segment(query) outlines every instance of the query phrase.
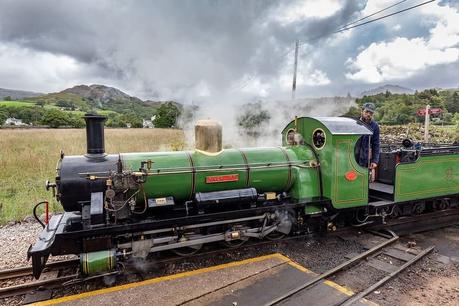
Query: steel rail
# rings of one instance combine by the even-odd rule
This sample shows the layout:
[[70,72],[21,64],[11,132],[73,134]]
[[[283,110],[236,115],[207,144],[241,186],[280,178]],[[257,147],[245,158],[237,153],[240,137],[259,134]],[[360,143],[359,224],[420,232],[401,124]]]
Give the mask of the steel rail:
[[329,270],[324,273],[319,275],[311,280],[289,291],[283,295],[276,298],[265,304],[265,306],[271,306],[276,304],[313,285],[326,278],[338,272],[360,260],[380,250],[386,246],[398,240],[400,237],[392,233],[393,237],[374,247],[354,257],[349,260],[344,262],[336,267]]
[[450,208],[450,209],[423,214],[416,216],[404,217],[391,221],[389,221],[385,224],[381,224],[369,225],[361,228],[368,230],[373,230],[390,229],[397,232],[400,235],[410,234],[433,230],[459,224],[459,208]]
[[27,293],[36,288],[44,286],[48,286],[56,284],[61,284],[66,281],[76,278],[79,275],[75,274],[70,275],[46,280],[39,281],[35,281],[7,287],[0,288],[0,299],[12,296],[15,296]]
[[[48,286],[63,287],[83,282],[89,280],[105,276],[106,274],[91,276],[86,278],[82,278],[77,274],[69,275],[54,279],[43,280],[34,281],[25,283],[2,288],[0,288],[0,299],[25,294],[37,288]],[[231,247],[209,251],[188,256],[179,256],[169,257],[158,260],[153,260],[152,264],[156,267],[161,264],[167,264],[176,263],[185,260],[195,259],[224,252],[246,249],[269,244],[278,243],[290,240],[304,238],[310,236],[309,234],[303,235],[289,237],[277,240],[266,240],[258,242],[245,244],[237,247]],[[0,275],[5,276],[3,279],[8,279],[7,274],[11,276],[10,278],[25,276],[32,276],[32,267],[20,267],[12,269],[0,271]],[[53,262],[46,265],[46,269],[52,269],[70,267],[79,263],[79,259],[64,260],[66,261]],[[115,273],[109,273],[110,275]]]
[[[0,272],[0,280],[5,280],[13,278],[23,277],[28,276],[32,276],[32,271],[33,271],[31,266],[26,266],[22,267],[19,267],[10,269],[2,270]],[[79,259],[67,259],[69,260],[65,260],[47,263],[45,269],[49,271],[49,270],[54,269],[60,269],[70,267],[75,265],[79,263]]]
[[434,249],[434,245],[421,252],[410,260],[388,275],[376,283],[359,293],[349,297],[338,305],[343,306],[349,306],[367,295],[384,284],[391,279],[411,265],[413,264],[426,255]]

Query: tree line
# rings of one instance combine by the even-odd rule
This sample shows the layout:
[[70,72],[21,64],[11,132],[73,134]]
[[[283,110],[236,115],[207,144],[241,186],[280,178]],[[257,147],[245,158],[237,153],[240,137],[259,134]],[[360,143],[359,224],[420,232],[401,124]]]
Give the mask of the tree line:
[[375,120],[382,124],[389,125],[393,125],[406,124],[412,122],[424,122],[424,117],[416,114],[419,109],[425,108],[427,104],[432,108],[442,108],[442,113],[437,116],[432,116],[432,124],[444,124],[448,125],[452,124],[459,123],[459,91],[439,91],[435,89],[428,89],[423,91],[412,94],[393,94],[388,91],[387,92],[371,96],[365,96],[356,100],[357,105],[350,108],[344,116],[353,117],[358,117],[360,114],[360,110],[363,104],[370,102],[375,104],[377,109],[375,116]]
[[[81,128],[85,126],[85,122],[81,113],[75,113],[54,108],[44,108],[43,105],[36,105],[38,106],[26,107],[0,106],[0,125],[4,123],[7,118],[12,118],[21,119],[23,123],[37,126],[38,125],[48,126],[52,128],[64,127]],[[173,102],[167,102],[159,106],[155,113],[153,123],[156,128],[172,128],[176,127],[178,118],[182,112]],[[150,117],[146,118],[140,114],[133,111],[126,111],[122,113],[111,112],[106,115],[107,119],[106,126],[111,127],[125,127],[129,126],[135,128],[139,128],[143,127],[143,119],[150,119]],[[59,107],[67,107],[71,108],[74,105],[59,103]]]

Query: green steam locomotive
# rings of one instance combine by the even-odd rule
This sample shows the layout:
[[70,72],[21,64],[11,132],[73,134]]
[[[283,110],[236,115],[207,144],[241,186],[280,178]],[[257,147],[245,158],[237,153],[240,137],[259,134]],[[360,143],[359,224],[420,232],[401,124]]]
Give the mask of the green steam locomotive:
[[368,169],[359,165],[355,157],[355,147],[359,138],[373,133],[363,124],[355,119],[327,117],[317,118],[304,117],[293,120],[282,130],[282,146],[276,147],[219,150],[215,152],[197,149],[193,151],[104,154],[104,117],[86,114],[87,154],[78,156],[66,156],[62,153],[58,164],[55,184],[47,182],[46,187],[54,191],[65,212],[51,217],[34,245],[29,248],[28,255],[32,260],[35,277],[39,277],[50,255],[76,254],[80,256],[82,274],[100,273],[116,269],[117,262],[131,258],[145,259],[149,254],[167,250],[185,256],[195,253],[206,243],[221,242],[230,247],[239,246],[249,239],[279,239],[285,236],[315,231],[333,231],[339,226],[367,224],[372,218],[383,219],[387,217],[421,213],[427,210],[444,209],[457,204],[459,196],[459,146],[448,146],[425,148],[415,148],[408,144],[403,148],[382,152],[376,181],[370,183]]

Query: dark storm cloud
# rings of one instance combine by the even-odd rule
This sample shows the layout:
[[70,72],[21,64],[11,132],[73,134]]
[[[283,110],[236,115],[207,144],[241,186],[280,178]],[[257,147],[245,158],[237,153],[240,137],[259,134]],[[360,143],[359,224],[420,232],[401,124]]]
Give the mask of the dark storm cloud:
[[[334,35],[325,35],[363,16],[362,12],[367,4],[367,0],[341,1],[339,10],[324,18],[311,17],[297,19],[290,22],[282,22],[278,17],[288,7],[297,2],[291,1],[180,1],[88,1],[36,1],[4,0],[0,3],[0,44],[12,44],[32,51],[71,56],[84,71],[78,75],[71,75],[75,81],[87,83],[89,79],[106,81],[132,94],[147,98],[181,99],[185,102],[204,95],[217,96],[238,94],[250,80],[256,79],[271,85],[269,95],[284,95],[288,88],[283,88],[278,84],[281,73],[289,70],[293,56],[292,50],[295,39],[300,39],[304,44],[300,52],[299,74],[307,74],[316,69],[323,71],[330,81],[330,85],[317,87],[299,86],[298,91],[307,95],[344,94],[364,82],[349,80],[345,75],[348,70],[346,60],[357,56],[361,51],[376,42],[389,42],[399,36],[409,39],[419,37],[428,39],[430,31],[438,21],[436,16],[427,17],[415,10],[356,29],[349,33]],[[440,1],[443,6],[458,7],[459,1]],[[421,72],[419,76],[421,84],[427,82]],[[413,85],[416,81],[416,75],[410,78]],[[41,87],[28,90],[44,91]]]
[[97,66],[95,70],[145,95],[159,93],[164,96],[185,96],[186,92],[198,88],[200,83],[207,85],[209,90],[215,92],[227,89],[231,84],[245,75],[256,75],[262,78],[276,77],[285,61],[284,55],[296,38],[310,38],[329,32],[354,18],[365,5],[366,1],[349,1],[333,15],[322,19],[312,18],[283,25],[272,18],[281,5],[278,1],[78,1],[7,1],[0,2],[0,42],[14,43],[29,49],[71,56],[79,62]]

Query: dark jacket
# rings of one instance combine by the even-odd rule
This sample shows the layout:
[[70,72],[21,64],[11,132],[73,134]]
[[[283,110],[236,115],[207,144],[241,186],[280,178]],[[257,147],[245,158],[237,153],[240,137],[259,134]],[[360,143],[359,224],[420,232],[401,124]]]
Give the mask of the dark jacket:
[[[368,162],[368,158],[369,152],[368,150],[371,146],[372,153],[372,157],[370,162],[378,164],[380,155],[380,130],[378,125],[373,119],[369,124],[365,123],[368,128],[373,131],[373,136],[365,135],[360,138],[357,143],[355,152],[356,154],[356,159],[359,165],[363,167],[367,167],[369,163]],[[370,137],[371,137],[371,142],[369,147]]]

